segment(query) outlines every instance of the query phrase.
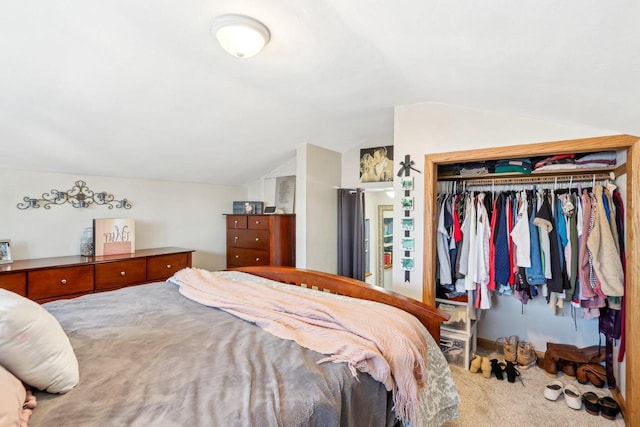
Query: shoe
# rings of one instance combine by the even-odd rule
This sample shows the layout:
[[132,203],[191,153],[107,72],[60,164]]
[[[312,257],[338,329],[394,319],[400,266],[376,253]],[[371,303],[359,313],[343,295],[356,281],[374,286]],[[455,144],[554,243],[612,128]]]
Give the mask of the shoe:
[[595,387],[602,388],[605,384],[607,380],[606,372],[606,368],[604,366],[594,363],[587,363],[579,366],[576,373],[576,377],[581,384],[585,380],[585,376],[588,381],[583,383],[585,384],[590,381]]
[[576,377],[577,381],[581,384],[588,384],[589,381],[585,364],[579,365],[576,371]]
[[491,366],[491,373],[495,375],[497,379],[501,381],[504,379],[503,374],[503,369],[501,365],[498,361],[498,359],[492,359],[490,360]]
[[566,385],[563,391],[566,403],[571,408],[577,410],[581,409],[582,405],[582,401],[581,394],[575,386],[571,385]]
[[536,363],[537,357],[533,345],[529,342],[519,342],[517,346],[517,353],[516,360],[518,365],[523,369],[527,369],[532,366]]
[[574,362],[566,361],[563,360],[559,362],[560,366],[560,368],[565,376],[572,379],[576,379],[576,365]]
[[472,373],[477,373],[480,371],[481,367],[482,357],[478,355],[474,354],[472,360],[470,364],[469,371]]
[[510,362],[506,362],[506,366],[505,371],[507,375],[507,378],[508,382],[513,383],[515,382],[515,377],[520,376],[520,372],[515,368],[514,364]]
[[601,415],[605,418],[611,420],[615,420],[617,416],[620,411],[620,407],[616,401],[612,398],[608,396],[599,399],[598,404],[600,411]]
[[582,399],[585,407],[585,411],[590,414],[595,416],[599,415],[600,409],[598,403],[599,399],[600,399],[598,395],[593,392],[587,392],[582,395]]
[[517,336],[511,336],[508,338],[502,338],[503,350],[504,357],[505,361],[509,361],[516,364],[517,356],[518,340]]
[[543,369],[548,376],[553,378],[557,377],[558,369],[558,363],[547,353],[546,352],[541,365]]
[[545,386],[544,397],[549,400],[553,401],[557,400],[559,396],[563,393],[564,385],[560,380],[556,380],[549,383]]
[[488,378],[486,379],[491,378],[492,372],[492,366],[490,361],[488,357],[482,357],[481,362],[481,368],[483,377]]

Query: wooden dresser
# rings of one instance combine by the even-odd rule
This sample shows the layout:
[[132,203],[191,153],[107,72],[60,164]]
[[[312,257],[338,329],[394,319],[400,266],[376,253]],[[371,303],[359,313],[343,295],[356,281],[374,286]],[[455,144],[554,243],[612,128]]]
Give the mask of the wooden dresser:
[[172,247],[141,250],[129,254],[93,257],[73,256],[22,260],[17,260],[10,264],[0,265],[0,288],[4,288],[41,303],[64,298],[71,298],[84,294],[114,289],[128,286],[165,280],[182,268],[191,267],[193,250]]
[[227,214],[226,219],[227,251],[227,268],[234,267],[263,265],[284,266],[295,266],[295,214],[266,215],[254,214],[250,215],[236,214]]

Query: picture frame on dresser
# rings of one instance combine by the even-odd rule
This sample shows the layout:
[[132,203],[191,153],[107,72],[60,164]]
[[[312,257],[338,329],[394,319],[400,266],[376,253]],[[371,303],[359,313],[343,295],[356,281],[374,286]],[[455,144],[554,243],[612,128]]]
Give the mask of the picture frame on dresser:
[[11,240],[9,239],[0,239],[0,264],[5,264],[12,263],[13,261],[11,251]]

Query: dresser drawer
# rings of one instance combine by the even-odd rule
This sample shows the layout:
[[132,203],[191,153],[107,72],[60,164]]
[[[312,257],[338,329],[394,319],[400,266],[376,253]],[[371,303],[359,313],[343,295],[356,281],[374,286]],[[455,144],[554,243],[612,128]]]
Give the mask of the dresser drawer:
[[247,228],[254,230],[269,230],[270,226],[269,220],[269,216],[247,216]]
[[228,215],[226,218],[226,223],[227,229],[246,229],[247,227],[247,216],[245,215]]
[[57,268],[28,272],[28,282],[29,284],[27,294],[29,298],[35,300],[55,297],[59,296],[85,292],[91,292],[94,288],[94,265],[86,266]]
[[0,274],[0,288],[2,288],[23,296],[27,296],[26,289],[26,273],[22,272],[14,273]]
[[123,261],[100,264],[96,264],[95,269],[95,286],[96,290],[114,288],[129,285],[146,281],[147,273],[147,263],[145,259],[137,259],[135,260]]
[[189,266],[189,254],[185,253],[176,254],[157,256],[148,258],[147,263],[147,280],[165,280],[170,277],[176,272]]
[[231,267],[236,266],[248,266],[269,265],[269,252],[264,250],[260,250],[240,248],[230,248],[227,252],[227,265]]
[[269,242],[270,234],[268,230],[227,230],[227,244],[229,248],[233,247],[254,249],[269,250]]

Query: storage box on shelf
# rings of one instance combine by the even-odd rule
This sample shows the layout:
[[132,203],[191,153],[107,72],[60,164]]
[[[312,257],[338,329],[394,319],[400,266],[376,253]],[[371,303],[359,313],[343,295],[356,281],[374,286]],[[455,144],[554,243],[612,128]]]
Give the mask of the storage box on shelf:
[[449,363],[468,369],[471,356],[476,350],[476,338],[477,320],[469,318],[469,307],[467,302],[462,302],[453,300],[436,299],[436,306],[450,315],[450,319],[441,325],[441,330],[440,347]]

